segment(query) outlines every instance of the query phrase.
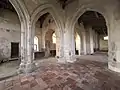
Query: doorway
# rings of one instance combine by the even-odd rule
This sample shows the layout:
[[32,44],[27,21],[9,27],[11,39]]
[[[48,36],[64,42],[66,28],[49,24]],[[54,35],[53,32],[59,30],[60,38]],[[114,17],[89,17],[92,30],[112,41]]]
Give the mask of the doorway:
[[11,58],[15,58],[19,57],[19,43],[13,42],[11,42]]

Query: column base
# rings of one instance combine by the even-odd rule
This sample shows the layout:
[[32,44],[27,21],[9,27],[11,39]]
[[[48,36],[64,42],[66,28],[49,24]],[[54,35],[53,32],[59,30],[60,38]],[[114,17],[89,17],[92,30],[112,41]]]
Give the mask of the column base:
[[17,72],[19,73],[17,74],[24,73],[30,73],[37,69],[36,63],[34,61],[33,63],[29,63],[27,64],[21,63],[19,68]]
[[66,58],[66,61],[70,63],[74,63],[76,60],[76,55],[72,55],[74,56],[70,56]]
[[67,63],[65,59],[63,58],[57,58],[58,63],[65,64]]
[[18,72],[18,74],[26,72],[25,71],[25,67],[27,66],[23,63],[21,63],[17,72]]
[[64,57],[56,59],[58,60],[58,63],[65,63],[63,64],[68,63],[73,63],[77,60],[76,59],[74,56],[70,56],[68,57]]
[[120,62],[114,62],[110,61],[112,62],[108,62],[108,68],[113,71],[116,72],[120,73]]
[[25,73],[30,73],[37,69],[37,67],[35,63],[36,62],[34,62],[26,64]]

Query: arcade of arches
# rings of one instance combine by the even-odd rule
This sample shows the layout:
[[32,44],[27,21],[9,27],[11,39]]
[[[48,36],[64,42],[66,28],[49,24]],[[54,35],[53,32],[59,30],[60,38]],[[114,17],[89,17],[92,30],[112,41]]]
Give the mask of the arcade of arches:
[[[12,77],[16,72],[18,76],[20,73],[27,74],[32,73],[38,70],[44,69],[40,67],[48,67],[49,63],[54,63],[54,65],[60,67],[59,65],[66,65],[62,69],[69,67],[69,65],[73,66],[79,64],[79,68],[81,67],[81,63],[87,63],[82,65],[86,67],[89,62],[92,68],[92,63],[95,70],[96,64],[104,71],[108,73],[109,72],[116,75],[120,73],[120,35],[119,37],[120,31],[120,9],[119,11],[120,5],[120,1],[118,0],[61,0],[0,0],[0,58],[0,80],[5,77],[9,77],[8,73],[12,73]],[[82,89],[68,89],[73,87],[69,86],[71,85],[67,85],[66,89],[62,90],[84,90]],[[86,90],[94,90],[92,89],[83,89]],[[53,90],[59,90],[58,88]],[[104,65],[100,66],[97,64]],[[114,90],[119,90],[117,89],[111,89]],[[90,74],[92,71],[91,72],[87,74]],[[33,89],[36,90],[38,89]],[[102,90],[104,89],[99,89]]]

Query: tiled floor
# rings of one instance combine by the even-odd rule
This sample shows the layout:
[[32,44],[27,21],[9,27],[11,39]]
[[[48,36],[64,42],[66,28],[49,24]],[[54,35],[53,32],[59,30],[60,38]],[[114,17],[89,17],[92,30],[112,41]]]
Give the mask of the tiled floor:
[[108,70],[107,67],[107,63],[103,62],[99,62],[87,60],[78,59],[74,64],[66,64],[66,65],[55,63],[42,64],[39,69],[38,69],[34,72],[32,74],[26,75],[20,75],[0,82],[0,90],[120,90],[120,76],[115,73]]
[[12,76],[17,73],[17,69],[19,68],[20,61],[19,60],[15,60],[15,61],[6,62],[4,63],[0,63],[0,80],[3,78],[7,77]]

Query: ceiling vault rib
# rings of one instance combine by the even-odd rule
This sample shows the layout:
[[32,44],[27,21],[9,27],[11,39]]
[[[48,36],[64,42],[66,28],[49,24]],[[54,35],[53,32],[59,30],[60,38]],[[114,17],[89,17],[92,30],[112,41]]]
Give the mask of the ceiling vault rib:
[[90,26],[100,34],[108,35],[107,34],[107,28],[105,20],[103,16],[97,12],[92,11],[88,11],[86,12],[78,19],[78,23],[84,22],[83,23],[85,27]]

